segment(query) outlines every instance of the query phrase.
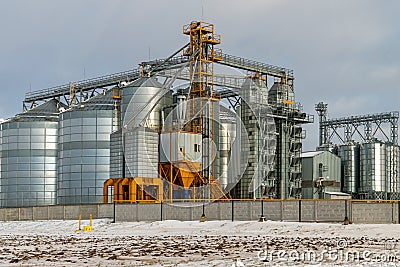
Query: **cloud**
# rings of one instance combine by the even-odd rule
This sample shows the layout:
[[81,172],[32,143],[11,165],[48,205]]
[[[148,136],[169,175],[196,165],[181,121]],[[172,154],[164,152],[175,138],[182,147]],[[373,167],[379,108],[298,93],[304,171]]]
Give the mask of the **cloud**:
[[[100,1],[90,0],[52,1],[48,0],[28,1],[18,1],[4,0],[0,10],[0,22],[2,26],[0,49],[0,87],[3,93],[0,103],[0,117],[9,117],[21,111],[23,95],[26,91],[41,89],[82,79],[85,71],[86,77],[95,77],[134,68],[142,61],[148,59],[150,47],[151,58],[166,57],[189,40],[182,33],[182,25],[202,17],[215,24],[216,33],[223,35],[221,47],[224,52],[284,67],[294,69],[296,98],[303,104],[305,111],[314,114],[314,104],[322,100],[328,102],[330,117],[378,112],[399,109],[398,100],[400,96],[398,91],[400,62],[400,31],[398,27],[400,20],[396,12],[400,9],[400,2],[388,0],[384,2],[363,0],[347,1],[343,0],[313,1],[264,0],[240,1],[216,0],[188,1],[184,0],[164,1]],[[308,131],[308,138],[305,143],[305,149],[313,149],[317,142],[318,127],[317,123],[305,127]]]

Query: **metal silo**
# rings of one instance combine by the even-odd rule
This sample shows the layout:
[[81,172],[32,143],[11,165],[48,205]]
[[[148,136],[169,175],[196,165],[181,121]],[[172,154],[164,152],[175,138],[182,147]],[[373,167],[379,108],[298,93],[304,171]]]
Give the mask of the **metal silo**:
[[172,105],[172,91],[163,88],[163,85],[154,78],[142,78],[135,81],[122,89],[121,115],[122,121],[122,126],[126,128],[126,126],[135,127],[145,119],[145,127],[158,131],[160,125],[163,108]]
[[153,78],[144,77],[135,81],[122,89],[121,115],[123,130],[120,137],[123,144],[123,154],[126,164],[125,176],[134,177],[158,178],[158,162],[159,158],[158,145],[158,133],[162,124],[162,118],[168,114],[167,110],[172,109],[172,92],[168,89],[163,88],[163,85]]
[[344,192],[352,194],[356,194],[358,191],[360,180],[360,149],[358,144],[347,144],[343,145],[337,146],[337,153],[341,160],[341,167],[342,187]]
[[386,146],[384,143],[376,142],[371,142],[369,143],[364,143],[360,145],[360,188],[359,192],[366,198],[381,199],[385,199],[387,190],[386,155]]
[[399,180],[399,146],[397,145],[390,144],[386,144],[386,160],[387,184],[387,188],[389,195],[390,199],[398,199],[399,197],[400,190],[399,185],[400,187]]
[[58,196],[58,204],[98,203],[103,201],[103,184],[110,176],[110,134],[114,131],[113,120],[116,99],[112,99],[111,90],[104,94],[95,96],[84,102],[60,114],[59,121],[59,167]]
[[55,100],[51,100],[24,113],[17,115],[1,124],[1,139],[2,143],[1,156],[1,184],[0,189],[2,202],[1,203],[2,207],[23,206],[50,205],[56,204],[56,187],[57,183],[58,123],[59,103]]
[[225,189],[229,183],[234,183],[232,177],[228,177],[233,175],[231,174],[232,170],[229,170],[229,166],[232,166],[232,162],[230,165],[229,163],[232,157],[231,153],[232,149],[232,144],[236,137],[236,120],[235,113],[226,108],[221,107],[220,114],[220,120],[219,118],[221,124],[219,128],[220,132],[219,133],[219,163],[220,167],[219,171],[220,171],[218,180],[222,189]]

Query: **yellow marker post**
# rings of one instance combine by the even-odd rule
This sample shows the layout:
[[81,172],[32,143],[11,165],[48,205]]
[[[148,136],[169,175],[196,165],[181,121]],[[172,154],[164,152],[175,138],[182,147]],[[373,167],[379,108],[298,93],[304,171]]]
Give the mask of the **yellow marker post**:
[[78,220],[78,229],[74,231],[77,232],[81,232],[81,222],[82,216],[80,213]]
[[84,226],[84,227],[83,231],[86,232],[91,232],[92,230],[92,214],[90,214],[90,225],[88,226]]

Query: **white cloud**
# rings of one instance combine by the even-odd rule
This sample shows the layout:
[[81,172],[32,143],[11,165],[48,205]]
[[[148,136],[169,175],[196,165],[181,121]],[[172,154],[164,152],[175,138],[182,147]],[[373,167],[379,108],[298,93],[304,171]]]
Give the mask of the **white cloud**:
[[[0,12],[0,22],[3,26],[0,47],[0,87],[4,94],[0,99],[1,117],[7,117],[19,112],[23,96],[31,82],[33,90],[82,79],[84,67],[88,78],[136,67],[139,62],[148,58],[148,49],[151,48],[151,57],[165,57],[187,42],[187,36],[182,35],[182,25],[201,18],[202,6],[204,19],[215,24],[216,33],[223,35],[221,47],[225,52],[280,66],[294,69],[296,77],[295,86],[297,97],[303,104],[306,112],[314,113],[314,104],[322,100],[328,101],[330,116],[370,113],[398,109],[400,58],[400,31],[398,27],[400,20],[397,13],[400,8],[400,3],[396,1],[352,1],[338,0],[316,1],[261,0],[243,1],[214,0],[192,1],[179,0],[169,1],[126,1],[122,0],[108,1],[60,1],[40,0],[33,2],[4,0]],[[318,125],[308,126],[309,137],[316,133]],[[316,141],[310,139],[305,146],[310,146]]]

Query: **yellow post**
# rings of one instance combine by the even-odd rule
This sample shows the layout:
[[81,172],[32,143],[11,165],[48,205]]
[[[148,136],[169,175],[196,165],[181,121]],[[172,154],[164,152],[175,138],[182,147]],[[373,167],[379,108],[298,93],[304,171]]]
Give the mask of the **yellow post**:
[[81,222],[82,216],[83,215],[79,214],[78,223],[78,229],[74,231],[76,232],[80,232],[81,230]]
[[90,214],[90,225],[88,226],[84,226],[84,232],[91,232],[92,230],[92,214]]

